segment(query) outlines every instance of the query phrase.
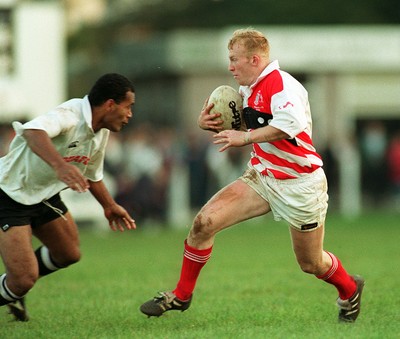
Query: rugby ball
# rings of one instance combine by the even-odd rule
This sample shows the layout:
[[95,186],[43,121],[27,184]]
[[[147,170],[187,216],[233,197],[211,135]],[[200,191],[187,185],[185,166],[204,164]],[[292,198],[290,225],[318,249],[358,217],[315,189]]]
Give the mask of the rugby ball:
[[208,102],[208,104],[213,103],[214,105],[212,109],[210,110],[210,114],[219,113],[221,114],[221,117],[215,118],[224,122],[222,126],[224,130],[240,130],[242,126],[243,122],[243,100],[240,94],[233,88],[227,85],[223,85],[216,88],[210,95]]

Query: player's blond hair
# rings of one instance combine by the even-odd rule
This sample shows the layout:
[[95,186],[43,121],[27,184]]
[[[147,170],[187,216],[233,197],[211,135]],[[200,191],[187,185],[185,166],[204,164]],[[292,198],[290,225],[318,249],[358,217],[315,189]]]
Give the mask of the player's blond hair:
[[248,52],[249,56],[256,53],[265,58],[269,59],[269,49],[270,51],[269,43],[266,37],[260,32],[252,28],[248,28],[244,29],[239,29],[233,32],[232,36],[228,43],[228,50],[232,49],[233,45],[237,43],[241,44],[245,47]]

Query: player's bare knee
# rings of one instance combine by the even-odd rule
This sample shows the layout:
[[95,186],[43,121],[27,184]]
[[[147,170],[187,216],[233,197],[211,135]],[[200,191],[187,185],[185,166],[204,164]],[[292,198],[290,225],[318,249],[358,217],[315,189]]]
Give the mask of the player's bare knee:
[[55,258],[55,260],[58,266],[64,268],[76,263],[80,261],[81,257],[81,253],[79,249],[75,249],[71,251],[68,251],[70,252],[64,254],[63,256],[59,258]]
[[80,261],[81,257],[81,253],[79,250],[72,253],[70,253],[70,254],[66,259],[64,263],[67,266],[74,264]]
[[35,284],[39,277],[36,275],[29,275],[31,276],[27,276],[23,281],[20,287],[22,288],[20,289],[26,290],[20,295],[26,294]]
[[209,237],[214,235],[213,224],[212,219],[206,216],[204,213],[200,212],[201,213],[198,213],[193,222],[193,225],[191,229],[190,233],[192,237]]
[[37,272],[25,272],[25,274],[18,276],[13,277],[7,276],[7,284],[11,291],[15,294],[21,296],[25,295],[28,291],[32,289],[39,277]]

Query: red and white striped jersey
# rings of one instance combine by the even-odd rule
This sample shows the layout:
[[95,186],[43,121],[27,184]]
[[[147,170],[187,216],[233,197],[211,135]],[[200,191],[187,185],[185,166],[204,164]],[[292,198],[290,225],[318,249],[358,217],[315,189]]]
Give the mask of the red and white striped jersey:
[[255,169],[264,175],[270,176],[279,179],[293,179],[314,171],[323,165],[321,157],[314,148],[312,140],[312,122],[308,94],[304,87],[293,77],[279,68],[278,61],[273,61],[265,69],[254,84],[250,86],[241,86],[239,90],[244,100],[244,107],[250,107],[258,111],[272,116],[269,121],[269,125],[281,130],[288,134],[291,139],[281,140],[273,142],[254,143],[250,162]]

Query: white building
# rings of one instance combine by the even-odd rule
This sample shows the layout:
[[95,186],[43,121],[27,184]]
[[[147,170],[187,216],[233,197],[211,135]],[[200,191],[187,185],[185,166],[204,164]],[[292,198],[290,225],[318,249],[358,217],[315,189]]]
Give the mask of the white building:
[[64,31],[65,27],[64,12],[60,2],[21,2],[14,0],[0,0],[0,123],[12,120],[31,118],[47,111],[64,100],[66,95],[66,47]]

